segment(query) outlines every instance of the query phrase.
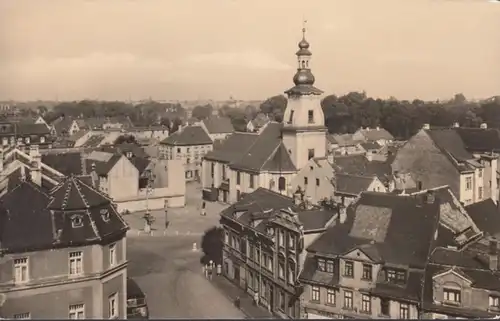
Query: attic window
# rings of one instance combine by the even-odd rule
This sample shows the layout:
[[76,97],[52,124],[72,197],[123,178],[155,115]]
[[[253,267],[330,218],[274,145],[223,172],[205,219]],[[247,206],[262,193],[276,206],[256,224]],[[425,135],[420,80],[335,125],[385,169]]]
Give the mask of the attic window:
[[102,216],[103,221],[108,222],[110,219],[109,215],[109,211],[106,209],[102,209],[100,212],[101,218]]
[[73,215],[71,219],[72,223],[72,227],[74,228],[78,228],[83,226],[83,220],[81,215]]
[[274,236],[274,229],[271,227],[267,227],[266,232],[268,235],[273,236]]

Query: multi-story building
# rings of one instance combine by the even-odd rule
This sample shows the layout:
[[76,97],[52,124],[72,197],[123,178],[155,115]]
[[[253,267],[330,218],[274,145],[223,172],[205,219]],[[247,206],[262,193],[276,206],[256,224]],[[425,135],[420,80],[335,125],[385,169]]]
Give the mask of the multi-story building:
[[224,140],[235,131],[230,118],[226,117],[218,116],[214,116],[207,118],[200,122],[200,126],[206,130],[212,141],[222,141]]
[[492,153],[492,151],[474,152],[474,146],[470,143],[464,143],[473,141],[470,137],[475,133],[457,130],[459,128],[430,128],[427,123],[416,135],[409,139],[407,143],[398,150],[392,164],[393,173],[408,173],[415,179],[418,189],[432,188],[444,185],[448,185],[464,204],[470,204],[491,198],[496,202],[498,200],[497,165],[498,154]]
[[[314,86],[315,78],[310,69],[311,53],[309,49],[310,45],[304,37],[299,43],[299,49],[296,54],[298,66],[297,71],[293,79],[295,86],[286,91],[288,98],[287,106],[285,110],[283,124],[272,122],[267,123],[260,133],[233,134],[218,148],[206,155],[203,164],[203,170],[202,181],[207,199],[226,198],[228,202],[237,201],[243,194],[252,192],[259,187],[267,188],[284,194],[288,193],[290,183],[298,170],[305,166],[312,157],[326,157],[326,128],[324,122],[324,117],[320,101],[323,92]],[[222,180],[223,174],[226,179]]]
[[293,199],[260,187],[222,212],[220,222],[224,229],[223,264],[223,274],[237,285],[252,295],[257,293],[261,304],[280,317],[298,318],[300,314],[300,303],[298,299],[300,289],[297,278],[301,270],[305,256],[304,249],[334,221],[336,212],[305,204],[297,197]]
[[1,197],[0,232],[1,255],[0,260],[0,291],[4,300],[0,313],[3,318],[23,319],[91,319],[126,318],[126,299],[127,271],[126,236],[127,226],[109,199],[76,177],[68,178],[49,194],[32,182],[24,181]]
[[201,176],[202,160],[206,153],[212,150],[214,143],[203,127],[196,125],[183,127],[167,138],[160,142],[160,148],[159,153],[161,159],[174,160],[181,160],[185,167],[185,179],[189,181],[199,178]]
[[0,125],[0,135],[1,143],[4,148],[8,146],[17,146],[20,148],[28,147],[31,145],[35,144],[42,148],[49,148],[52,144],[53,141],[50,130],[44,123],[30,123],[2,122]]
[[353,140],[358,141],[377,143],[383,146],[390,144],[394,141],[393,135],[389,133],[386,129],[379,127],[374,128],[361,128],[356,131],[352,136]]
[[[400,195],[365,192],[345,211],[341,211],[337,224],[325,232],[307,249],[308,253],[304,268],[299,279],[305,288],[301,298],[304,318],[384,318],[391,319],[469,317],[491,317],[498,313],[498,296],[500,288],[500,276],[495,258],[497,237],[500,225],[488,228],[488,233],[479,228],[489,223],[478,225],[468,212],[469,208],[464,208],[447,186],[441,188]],[[498,210],[489,199],[487,205],[475,208],[474,218],[481,217],[481,221],[498,222]]]

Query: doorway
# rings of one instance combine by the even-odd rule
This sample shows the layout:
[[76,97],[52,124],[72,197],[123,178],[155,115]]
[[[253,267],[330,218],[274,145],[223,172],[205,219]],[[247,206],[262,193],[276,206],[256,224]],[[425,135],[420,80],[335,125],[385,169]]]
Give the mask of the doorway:
[[273,311],[274,311],[274,285],[270,285],[269,290],[269,302],[270,310]]
[[239,265],[234,265],[234,279],[237,283],[238,285],[240,281],[240,269]]

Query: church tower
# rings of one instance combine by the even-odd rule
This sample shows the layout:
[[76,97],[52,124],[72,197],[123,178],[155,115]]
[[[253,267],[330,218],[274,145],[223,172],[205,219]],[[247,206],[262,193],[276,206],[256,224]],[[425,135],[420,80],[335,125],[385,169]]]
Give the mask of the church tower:
[[297,169],[303,168],[312,157],[326,157],[326,129],[324,121],[324,115],[321,106],[321,96],[323,92],[314,86],[315,78],[310,69],[310,61],[312,54],[309,48],[310,46],[305,37],[305,26],[302,30],[303,36],[302,40],[298,43],[299,49],[296,54],[298,61],[298,68],[293,80],[295,86],[285,92],[288,97],[288,101],[283,120],[283,132],[282,130],[283,141]]

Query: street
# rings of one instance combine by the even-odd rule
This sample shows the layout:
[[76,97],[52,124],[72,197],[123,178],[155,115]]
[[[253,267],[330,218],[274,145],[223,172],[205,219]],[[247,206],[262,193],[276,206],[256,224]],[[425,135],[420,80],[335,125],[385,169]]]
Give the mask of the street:
[[165,230],[165,217],[163,211],[156,211],[151,213],[156,219],[152,226],[153,236],[141,234],[144,223],[142,217],[143,213],[135,213],[123,216],[131,228],[128,239],[127,254],[129,262],[128,275],[136,281],[146,295],[150,313],[150,318],[244,318],[245,316],[218,288],[214,286],[203,276],[200,261],[202,250],[193,251],[193,242],[199,248],[201,241],[201,236],[204,231],[218,224],[219,213],[225,206],[215,203],[207,203],[207,216],[200,216],[201,198],[201,191],[198,184],[191,183],[187,185],[186,208],[168,209],[169,228]]

